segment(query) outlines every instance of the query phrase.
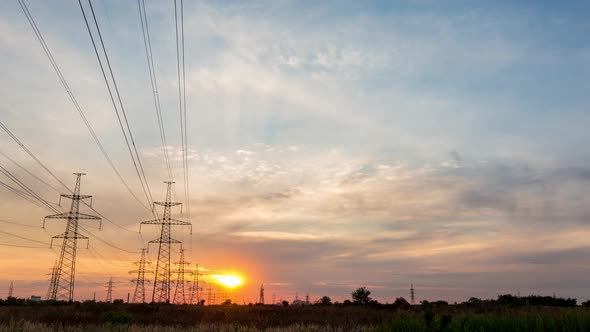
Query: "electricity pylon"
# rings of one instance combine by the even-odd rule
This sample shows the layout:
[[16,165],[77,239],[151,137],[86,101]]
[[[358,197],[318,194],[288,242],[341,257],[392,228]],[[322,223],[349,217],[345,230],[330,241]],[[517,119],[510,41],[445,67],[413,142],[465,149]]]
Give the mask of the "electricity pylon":
[[200,304],[201,297],[200,294],[201,289],[200,287],[199,280],[199,276],[202,275],[199,271],[199,264],[196,264],[196,269],[194,273],[193,271],[193,280],[191,290],[190,304]]
[[113,283],[112,276],[107,283],[105,287],[107,288],[107,292],[106,299],[105,301],[109,303],[112,302],[112,297]]
[[88,237],[81,235],[78,231],[78,224],[80,219],[95,220],[101,222],[101,218],[91,215],[79,212],[79,205],[81,200],[87,199],[93,197],[90,195],[80,195],[80,184],[81,176],[86,173],[73,173],[76,177],[76,182],[73,194],[69,195],[63,194],[60,197],[60,203],[62,197],[68,198],[72,200],[70,211],[66,213],[62,213],[46,216],[45,219],[66,219],[67,223],[65,232],[59,235],[52,237],[51,247],[54,239],[63,239],[61,251],[58,266],[57,277],[52,289],[50,289],[50,300],[62,300],[73,301],[74,293],[74,288],[77,246],[78,239],[88,240]]
[[11,281],[8,292],[8,299],[14,298],[13,297],[13,290],[14,290],[13,286],[13,282]]
[[146,269],[146,265],[152,264],[146,260],[146,248],[141,248],[141,255],[140,260],[133,264],[137,265],[138,270],[129,271],[129,273],[136,274],[136,278],[131,281],[135,283],[135,288],[133,298],[133,303],[145,303],[145,282],[149,283],[149,280],[145,280],[146,273],[153,273],[153,271]]
[[46,296],[46,300],[51,300],[51,297],[52,291],[56,286],[57,281],[58,277],[58,263],[59,262],[55,261],[54,265],[51,269],[50,278],[50,282]]
[[263,305],[265,304],[264,293],[264,288],[263,284],[261,284],[259,296],[259,300],[258,303]]
[[184,267],[191,264],[185,260],[185,249],[181,247],[180,252],[180,260],[174,264],[176,264],[178,268],[176,271],[177,275],[176,286],[174,294],[174,304],[186,304],[185,289],[185,284],[186,282],[185,275],[189,274],[189,275],[193,272],[185,270],[187,269]]
[[410,294],[411,296],[411,304],[414,305],[415,303],[415,290],[413,286],[413,284],[411,284]]
[[174,182],[168,181],[164,181],[167,185],[166,202],[154,202],[154,206],[159,205],[164,207],[164,212],[162,218],[141,222],[141,224],[159,225],[161,229],[159,238],[148,242],[151,243],[159,243],[158,258],[156,268],[152,298],[152,302],[161,303],[170,303],[171,283],[170,255],[172,243],[179,243],[181,242],[171,237],[171,226],[182,225],[190,226],[191,223],[171,218],[171,214],[170,210],[172,206],[183,204],[179,202],[171,202],[171,187]]

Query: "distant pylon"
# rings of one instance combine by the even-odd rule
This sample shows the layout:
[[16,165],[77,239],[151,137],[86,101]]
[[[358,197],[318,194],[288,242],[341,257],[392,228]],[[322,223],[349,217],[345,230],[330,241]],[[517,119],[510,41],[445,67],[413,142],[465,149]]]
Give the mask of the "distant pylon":
[[62,300],[73,301],[76,261],[77,243],[78,239],[83,239],[88,240],[88,237],[81,235],[78,231],[78,223],[79,219],[97,220],[100,224],[101,218],[91,215],[79,212],[79,205],[81,200],[90,198],[93,196],[80,194],[80,184],[81,176],[86,173],[73,173],[76,177],[76,182],[73,194],[69,195],[62,194],[60,197],[60,203],[62,197],[68,198],[72,200],[70,211],[66,213],[62,213],[46,216],[45,219],[67,219],[67,223],[65,232],[59,235],[52,237],[51,246],[54,239],[63,239],[60,256],[58,264],[57,277],[52,289],[50,289],[50,300]]
[[153,271],[146,269],[146,265],[152,264],[146,260],[146,248],[142,248],[140,260],[134,263],[137,267],[137,270],[133,270],[128,272],[136,275],[136,278],[131,281],[135,283],[135,288],[133,298],[133,303],[145,303],[145,283],[149,283],[149,280],[146,280],[145,277],[146,273],[153,273]]
[[13,290],[14,290],[13,286],[13,282],[11,281],[8,292],[8,299],[13,298]]
[[185,267],[191,264],[185,260],[185,249],[181,247],[180,252],[180,260],[174,264],[176,264],[178,268],[176,271],[177,275],[176,285],[174,295],[174,304],[186,304],[185,289],[185,285],[186,281],[185,276],[192,273],[191,271],[187,271]]
[[415,303],[415,291],[412,283],[411,286],[410,292],[411,298],[411,304],[414,305]]
[[58,263],[59,262],[55,261],[54,265],[51,269],[50,278],[50,282],[46,296],[46,300],[51,300],[51,297],[52,291],[56,286],[57,281],[58,277],[58,271],[59,271],[58,267]]
[[112,302],[112,297],[113,283],[112,276],[107,283],[105,287],[107,288],[106,302]]
[[154,202],[154,205],[159,205],[164,207],[164,212],[162,218],[142,222],[141,224],[161,225],[161,230],[159,238],[151,241],[148,243],[159,243],[158,258],[156,268],[152,298],[152,302],[161,303],[170,303],[171,283],[170,255],[172,243],[179,243],[181,242],[171,237],[171,226],[176,225],[185,225],[190,226],[191,224],[187,222],[174,219],[171,218],[170,207],[182,204],[178,202],[171,202],[171,187],[174,182],[166,181],[167,187],[166,202]]
[[309,291],[307,291],[306,296],[305,304],[306,303],[308,305],[310,304],[309,297]]
[[276,304],[275,301],[275,294],[273,291],[272,298],[272,303],[273,305]]
[[264,287],[262,283],[260,289],[259,299],[258,303],[261,304],[265,305],[264,292]]
[[193,271],[193,281],[191,289],[191,293],[190,302],[192,304],[199,304],[201,295],[200,291],[201,291],[199,279],[200,275],[202,275],[199,271],[199,264],[196,264],[196,269],[194,273]]
[[208,291],[207,305],[212,305],[212,297],[211,288],[211,284],[209,284]]

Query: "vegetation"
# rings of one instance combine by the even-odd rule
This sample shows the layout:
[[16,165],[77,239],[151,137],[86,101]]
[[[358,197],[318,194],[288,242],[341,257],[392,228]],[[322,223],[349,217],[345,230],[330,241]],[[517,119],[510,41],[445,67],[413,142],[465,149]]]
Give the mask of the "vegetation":
[[553,297],[500,295],[497,299],[485,300],[474,298],[459,304],[449,304],[445,301],[423,302],[419,305],[411,305],[403,298],[397,298],[390,304],[382,304],[370,299],[370,291],[353,292],[353,301],[334,304],[328,296],[321,297],[314,305],[301,306],[291,305],[236,305],[229,300],[223,305],[206,306],[200,305],[186,305],[182,306],[150,304],[98,303],[92,301],[70,303],[58,302],[36,302],[20,299],[0,300],[0,331],[107,331],[286,331],[422,331],[426,332],[465,331],[590,331],[590,307],[577,306],[576,299],[565,299]]

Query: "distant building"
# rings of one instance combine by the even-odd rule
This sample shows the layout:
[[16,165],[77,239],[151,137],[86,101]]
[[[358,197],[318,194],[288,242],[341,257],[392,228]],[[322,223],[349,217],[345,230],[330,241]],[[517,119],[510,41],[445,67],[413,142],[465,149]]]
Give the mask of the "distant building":
[[37,296],[33,295],[30,297],[30,301],[34,302],[38,302],[41,301],[41,296]]

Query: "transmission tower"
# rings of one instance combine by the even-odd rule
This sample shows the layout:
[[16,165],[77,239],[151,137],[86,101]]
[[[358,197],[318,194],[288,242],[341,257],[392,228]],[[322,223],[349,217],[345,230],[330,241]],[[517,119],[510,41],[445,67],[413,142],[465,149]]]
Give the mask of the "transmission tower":
[[112,276],[107,283],[105,287],[107,288],[107,292],[106,299],[105,301],[109,303],[112,302],[112,297],[113,283]]
[[309,297],[309,291],[307,291],[306,296],[305,304],[308,305],[310,304]]
[[199,276],[202,275],[199,271],[199,267],[197,266],[200,264],[196,264],[196,269],[194,273],[193,271],[193,281],[191,289],[191,293],[190,302],[192,304],[199,304],[200,302],[200,292],[201,290],[199,280]]
[[258,302],[259,304],[263,304],[263,305],[265,304],[264,293],[264,288],[263,284],[261,284],[259,296],[259,300]]
[[186,281],[185,276],[192,273],[191,271],[187,271],[185,267],[190,266],[189,262],[185,261],[185,249],[181,247],[180,252],[180,260],[174,264],[179,268],[176,270],[177,276],[176,285],[174,295],[174,304],[186,304],[185,289],[185,285]]
[[412,283],[411,286],[410,292],[411,300],[411,304],[414,305],[415,303],[415,291]]
[[[63,239],[60,256],[57,268],[57,276],[55,282],[50,290],[49,300],[62,300],[73,301],[77,245],[78,239],[88,240],[88,237],[81,235],[78,231],[78,224],[80,219],[93,220],[98,221],[101,226],[101,218],[91,215],[79,212],[79,205],[81,200],[90,198],[93,196],[80,194],[80,184],[81,176],[86,173],[72,173],[77,176],[73,194],[69,195],[62,194],[60,197],[60,204],[62,197],[68,198],[72,200],[70,210],[70,212],[51,215],[45,217],[45,219],[66,219],[67,223],[65,232],[59,235],[52,237],[51,246],[54,239]],[[92,205],[92,199],[90,205]]]
[[211,305],[212,303],[212,299],[211,284],[209,284],[208,290],[208,294],[207,305]]
[[178,202],[171,202],[171,187],[174,182],[170,181],[164,181],[167,185],[166,202],[154,202],[154,205],[159,205],[164,207],[164,212],[162,218],[141,222],[141,224],[159,225],[161,229],[159,238],[151,241],[148,243],[159,243],[158,258],[156,266],[156,270],[152,298],[152,302],[163,303],[170,303],[171,282],[170,255],[172,243],[179,243],[181,242],[171,237],[171,226],[182,225],[190,226],[191,223],[171,218],[171,207],[183,204]]
[[128,273],[136,274],[136,278],[131,281],[135,283],[135,288],[133,298],[133,303],[145,303],[145,283],[149,283],[149,280],[146,280],[145,277],[146,273],[153,273],[153,271],[146,269],[146,266],[152,264],[146,260],[146,248],[142,248],[140,260],[134,263],[137,267],[137,270],[133,270]]
[[54,265],[51,269],[51,273],[49,273],[50,277],[50,282],[46,296],[46,300],[51,300],[51,297],[52,291],[56,286],[57,281],[58,277],[58,263],[59,262],[55,261]]
[[14,298],[13,297],[13,292],[14,288],[13,286],[13,282],[11,281],[8,292],[8,299]]

